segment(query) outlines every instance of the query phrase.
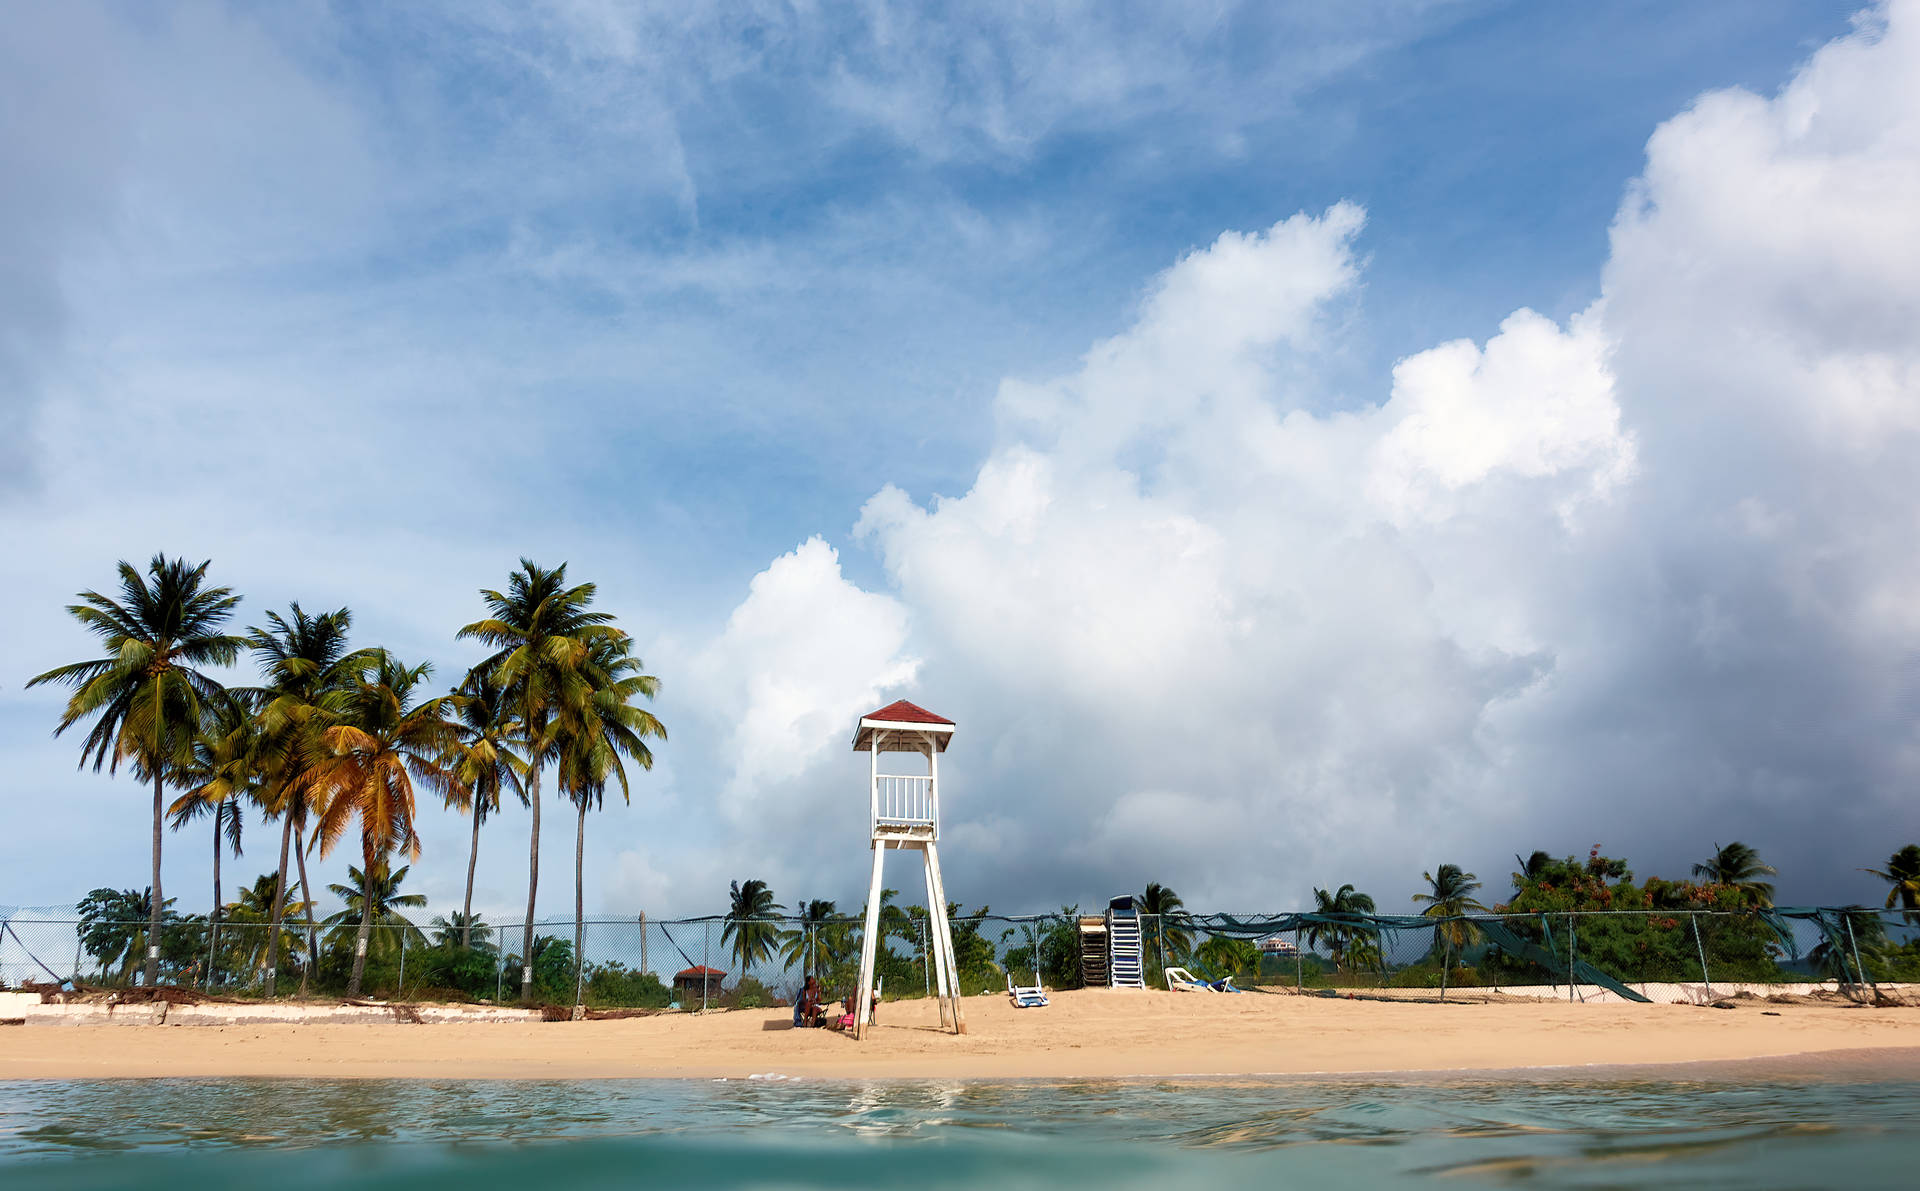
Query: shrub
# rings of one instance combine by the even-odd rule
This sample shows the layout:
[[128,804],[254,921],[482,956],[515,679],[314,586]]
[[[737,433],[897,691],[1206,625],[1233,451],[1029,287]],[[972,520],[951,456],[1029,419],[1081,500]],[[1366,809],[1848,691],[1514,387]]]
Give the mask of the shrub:
[[723,1007],[731,1009],[746,1009],[772,1007],[775,999],[769,990],[758,980],[752,977],[743,977],[733,988],[722,992],[718,1003]]
[[672,992],[654,972],[629,969],[621,962],[588,966],[584,998],[589,1006],[610,1007],[664,1008],[672,1001]]

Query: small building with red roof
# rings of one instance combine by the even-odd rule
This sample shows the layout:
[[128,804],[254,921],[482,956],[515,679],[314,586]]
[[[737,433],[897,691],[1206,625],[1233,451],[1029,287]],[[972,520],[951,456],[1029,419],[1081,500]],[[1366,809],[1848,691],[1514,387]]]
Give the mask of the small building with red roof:
[[676,973],[673,979],[673,987],[676,999],[684,1005],[703,1000],[710,1000],[718,997],[727,972],[702,965],[698,965]]

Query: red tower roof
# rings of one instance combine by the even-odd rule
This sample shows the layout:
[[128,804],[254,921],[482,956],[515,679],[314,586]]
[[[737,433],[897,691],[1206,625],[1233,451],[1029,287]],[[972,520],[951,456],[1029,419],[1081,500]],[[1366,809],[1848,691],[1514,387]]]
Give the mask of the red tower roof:
[[894,722],[954,726],[954,721],[941,717],[905,700],[899,700],[883,708],[868,713],[862,719]]
[[944,752],[955,727],[955,723],[903,699],[864,715],[858,722],[853,742],[854,751],[870,751],[876,743],[876,732],[881,734],[882,751],[926,752],[929,748]]

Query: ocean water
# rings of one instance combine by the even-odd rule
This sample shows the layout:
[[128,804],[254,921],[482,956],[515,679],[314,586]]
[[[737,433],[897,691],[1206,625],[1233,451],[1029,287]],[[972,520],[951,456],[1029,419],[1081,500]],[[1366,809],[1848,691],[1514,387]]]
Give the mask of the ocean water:
[[758,1079],[723,1081],[373,1081],[181,1080],[26,1082],[0,1085],[0,1187],[409,1188],[673,1187],[678,1188],[1121,1188],[1612,1187],[1733,1188],[1920,1187],[1920,1080],[1622,1079],[1490,1075],[1425,1082],[1367,1080],[899,1082]]

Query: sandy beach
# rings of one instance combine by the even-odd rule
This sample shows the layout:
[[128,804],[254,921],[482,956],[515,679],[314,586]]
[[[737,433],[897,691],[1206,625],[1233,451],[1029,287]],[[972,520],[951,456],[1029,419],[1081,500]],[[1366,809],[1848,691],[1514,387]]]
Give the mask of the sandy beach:
[[1822,1056],[1874,1054],[1874,1066],[1920,1078],[1920,1009],[1742,1002],[1730,1010],[1698,1006],[1538,1003],[1431,1004],[1266,995],[1212,996],[1146,991],[1085,990],[1056,993],[1047,1009],[1014,1010],[1002,996],[966,999],[967,1035],[940,1032],[933,1001],[889,1003],[865,1042],[827,1031],[791,1029],[786,1011],[770,1010],[556,1023],[42,1027],[0,1030],[0,1080],[154,1077],[453,1078],[819,1077],[996,1079],[1201,1075],[1232,1076],[1606,1067],[1749,1060],[1801,1071],[1818,1070]]

